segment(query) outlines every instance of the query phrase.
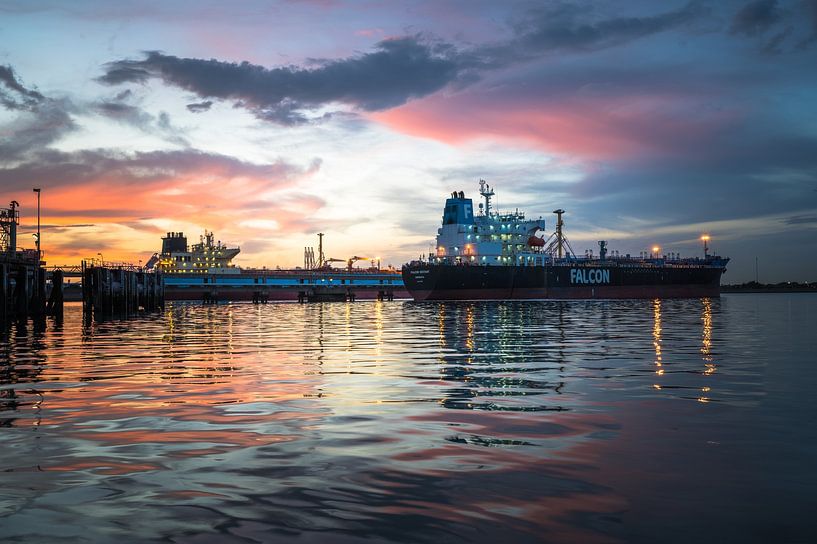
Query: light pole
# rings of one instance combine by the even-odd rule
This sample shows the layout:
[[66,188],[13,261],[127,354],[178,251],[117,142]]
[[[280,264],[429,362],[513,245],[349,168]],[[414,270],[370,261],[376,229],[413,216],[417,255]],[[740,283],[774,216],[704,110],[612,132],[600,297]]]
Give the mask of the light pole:
[[33,188],[33,192],[37,193],[37,233],[36,237],[37,261],[37,265],[39,266],[41,259],[41,244],[40,235],[41,237],[40,228],[40,202],[41,188]]
[[703,241],[704,247],[704,258],[707,258],[708,254],[708,241],[710,240],[710,236],[707,234],[705,234],[701,236],[701,240]]
[[103,256],[100,251],[100,253],[97,253],[97,254],[100,258],[100,266],[104,267],[104,260]]

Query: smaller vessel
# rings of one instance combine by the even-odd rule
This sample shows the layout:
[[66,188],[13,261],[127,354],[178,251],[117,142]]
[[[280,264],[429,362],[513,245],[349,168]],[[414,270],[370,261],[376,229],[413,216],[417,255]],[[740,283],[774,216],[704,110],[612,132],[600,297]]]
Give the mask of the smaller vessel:
[[[377,259],[355,256],[348,259],[324,258],[321,233],[318,258],[310,248],[305,253],[305,267],[290,269],[244,269],[231,262],[240,252],[240,247],[230,247],[216,240],[212,232],[205,231],[198,244],[188,245],[186,236],[181,232],[169,232],[162,239],[162,251],[153,255],[146,264],[147,269],[157,269],[163,273],[166,300],[203,300],[211,302],[217,300],[337,300],[402,298],[407,297],[399,271],[389,268],[381,269]],[[374,264],[366,269],[353,267],[357,261],[370,261]],[[346,265],[343,269],[331,268],[330,262],[341,262]]]
[[240,274],[240,269],[231,263],[232,259],[240,253],[240,247],[229,248],[220,241],[214,242],[214,236],[213,232],[205,230],[198,243],[188,247],[186,236],[181,232],[168,232],[166,236],[162,238],[162,249],[161,254],[154,254],[146,264],[146,268],[151,269],[155,267],[165,274]]

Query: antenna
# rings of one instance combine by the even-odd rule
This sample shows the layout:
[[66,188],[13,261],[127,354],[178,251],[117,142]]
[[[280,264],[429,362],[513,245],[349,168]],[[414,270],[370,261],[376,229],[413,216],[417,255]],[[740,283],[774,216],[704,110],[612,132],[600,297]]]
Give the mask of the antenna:
[[480,195],[484,197],[485,199],[484,215],[490,216],[491,203],[490,201],[491,197],[495,195],[493,189],[489,186],[485,180],[480,179],[479,183],[480,189]]

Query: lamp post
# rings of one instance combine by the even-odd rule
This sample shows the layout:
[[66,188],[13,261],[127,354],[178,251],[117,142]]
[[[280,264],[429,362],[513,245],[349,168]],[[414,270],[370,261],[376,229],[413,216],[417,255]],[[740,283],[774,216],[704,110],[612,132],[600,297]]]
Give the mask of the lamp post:
[[104,260],[103,256],[100,251],[99,253],[96,254],[100,257],[100,266],[104,267]]
[[704,247],[704,258],[708,258],[708,241],[710,240],[710,236],[707,234],[705,234],[701,236],[701,240],[703,241]]
[[41,188],[33,188],[33,192],[37,193],[37,232],[36,239],[37,261],[37,265],[39,266],[41,259],[41,242],[40,238],[41,234],[40,229],[40,202]]

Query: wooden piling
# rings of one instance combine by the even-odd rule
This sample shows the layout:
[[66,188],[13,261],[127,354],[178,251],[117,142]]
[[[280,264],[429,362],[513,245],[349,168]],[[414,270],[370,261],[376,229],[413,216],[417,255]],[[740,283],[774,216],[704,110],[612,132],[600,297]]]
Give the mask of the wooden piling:
[[4,326],[9,320],[9,287],[8,266],[4,263],[0,263],[0,326]]
[[148,273],[141,270],[122,268],[110,268],[83,264],[83,310],[89,314],[93,313],[94,318],[128,317],[141,311],[152,312],[164,306],[164,292],[162,278],[159,273]]
[[63,291],[63,270],[55,270],[52,274],[52,288],[46,306],[46,315],[53,316],[61,319],[63,315],[64,298]]

